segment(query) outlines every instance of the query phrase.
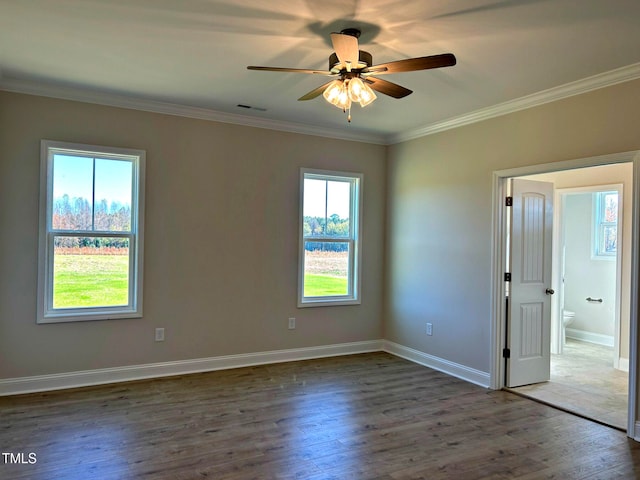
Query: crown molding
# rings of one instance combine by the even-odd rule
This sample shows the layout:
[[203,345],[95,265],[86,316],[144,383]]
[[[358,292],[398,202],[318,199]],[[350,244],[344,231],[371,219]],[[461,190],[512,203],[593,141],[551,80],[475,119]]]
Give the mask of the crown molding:
[[17,93],[41,96],[130,109],[210,121],[309,135],[337,139],[384,145],[387,145],[387,135],[349,131],[298,123],[273,120],[222,112],[211,109],[137,98],[111,93],[58,85],[52,85],[39,82],[2,78],[0,75],[0,90]]
[[404,132],[389,135],[350,131],[298,123],[280,121],[222,112],[211,109],[136,98],[117,94],[30,81],[25,81],[0,77],[0,90],[18,93],[42,96],[164,114],[272,130],[381,145],[392,145],[482,121],[625,82],[640,79],[640,63],[633,64],[519,98]]
[[399,143],[467,125],[552,102],[606,87],[640,78],[640,62],[630,65],[545,90],[513,100],[478,110],[442,121],[433,123],[416,129],[391,135],[386,139],[389,145]]

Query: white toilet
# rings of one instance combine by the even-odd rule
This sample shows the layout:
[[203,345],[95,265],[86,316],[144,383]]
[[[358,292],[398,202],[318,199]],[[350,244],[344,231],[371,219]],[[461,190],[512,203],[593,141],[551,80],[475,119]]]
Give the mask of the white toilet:
[[563,309],[562,314],[562,344],[564,345],[566,342],[566,327],[572,323],[574,321],[575,317],[575,312]]

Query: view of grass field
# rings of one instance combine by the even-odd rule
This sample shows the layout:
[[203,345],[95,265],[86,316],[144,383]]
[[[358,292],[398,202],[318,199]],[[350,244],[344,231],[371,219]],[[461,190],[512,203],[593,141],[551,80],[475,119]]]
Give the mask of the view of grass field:
[[323,296],[344,295],[348,294],[347,272],[348,268],[348,252],[335,252],[319,251],[305,251],[305,258],[304,296],[308,297]]
[[347,278],[336,277],[321,275],[305,274],[304,295],[308,297],[317,296],[346,295],[347,293]]
[[[62,234],[54,236],[52,301],[54,309],[121,306],[129,304],[130,287],[129,268],[129,237],[123,233],[132,232],[132,163],[103,158],[55,154],[53,190],[48,201],[51,207],[50,224],[54,230],[79,232],[77,235]],[[350,237],[352,230],[350,220],[353,182],[340,178],[334,181],[323,175],[305,176],[303,230],[304,240],[304,297],[349,296]],[[92,235],[97,230],[100,235]]]
[[128,267],[129,258],[128,254],[109,255],[94,254],[90,255],[70,254],[55,254],[54,266],[53,308],[93,307],[98,306],[119,306],[128,304]]
[[[54,308],[68,308],[128,305],[128,279],[129,257],[124,248],[120,254],[113,254],[118,249],[95,249],[94,253],[88,254],[90,250],[82,249],[60,249],[56,253],[54,263],[54,283],[53,304]],[[345,295],[348,293],[347,276],[347,252],[329,252],[314,251],[305,253],[305,272],[304,295],[309,297],[320,296]],[[100,254],[101,250],[111,254]]]

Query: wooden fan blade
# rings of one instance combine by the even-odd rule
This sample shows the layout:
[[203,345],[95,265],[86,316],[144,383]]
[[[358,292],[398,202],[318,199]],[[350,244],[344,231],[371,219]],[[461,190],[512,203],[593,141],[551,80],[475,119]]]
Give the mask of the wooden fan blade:
[[280,67],[275,67],[253,66],[247,66],[247,69],[252,70],[265,71],[282,72],[295,73],[314,74],[332,76],[337,75],[329,71],[316,70],[306,69],[299,69]]
[[304,95],[297,100],[302,101],[304,101],[313,99],[317,97],[323,93],[324,91],[334,80],[332,80],[320,86]]
[[359,60],[359,51],[358,40],[355,36],[339,33],[331,33],[331,38],[334,50],[340,62],[346,66],[349,64],[356,68]]
[[369,76],[364,81],[374,90],[397,99],[405,97],[412,93],[413,91],[399,85],[385,80]]
[[[456,64],[456,57],[450,53],[413,58],[375,65],[369,68],[377,75],[384,74],[396,73],[414,71],[452,66]],[[378,71],[382,67],[386,67],[386,71]],[[363,73],[367,73],[368,68],[363,69]]]
[[364,69],[361,71],[361,75],[364,76],[378,74],[386,72],[387,68],[383,66],[377,66],[373,67],[368,67]]

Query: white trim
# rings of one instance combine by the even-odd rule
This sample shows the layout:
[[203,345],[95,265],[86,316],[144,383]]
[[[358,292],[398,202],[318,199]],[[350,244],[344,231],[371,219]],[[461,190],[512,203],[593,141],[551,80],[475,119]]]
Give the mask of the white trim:
[[619,357],[618,360],[618,364],[617,369],[626,372],[630,371],[629,370],[629,358]]
[[0,90],[17,93],[41,96],[101,105],[132,109],[142,111],[245,126],[330,138],[355,141],[373,144],[384,145],[388,144],[386,136],[381,134],[358,132],[351,129],[322,127],[314,125],[275,120],[217,111],[212,109],[132,97],[113,93],[93,91],[89,89],[74,88],[58,85],[49,85],[31,81],[20,81],[6,78],[0,80]]
[[610,347],[614,347],[614,337],[610,335],[599,334],[578,329],[566,328],[566,337],[583,342]]
[[138,98],[111,93],[58,85],[48,85],[40,82],[10,79],[0,77],[0,90],[18,93],[42,96],[131,109],[253,127],[302,134],[382,145],[391,145],[471,124],[584,93],[640,78],[640,63],[636,63],[522,97],[404,132],[388,135],[353,131],[344,129],[321,127],[312,125],[266,119],[237,114],[221,112],[211,109]]
[[388,143],[395,144],[471,124],[566,98],[640,78],[640,62],[555,87],[522,97],[445,120],[437,122],[412,130],[389,136]]
[[563,223],[565,206],[565,199],[563,195],[564,189],[559,189],[554,187],[553,214],[553,221],[552,262],[552,283],[551,287],[557,294],[552,296],[551,301],[552,305],[551,314],[551,339],[550,350],[551,354],[562,354],[564,346],[563,342],[562,313],[562,307],[564,304],[564,290],[562,274],[563,268],[563,263],[561,254],[564,243],[564,227]]
[[638,388],[638,316],[639,312],[638,293],[640,278],[640,250],[638,245],[640,241],[640,153],[636,153],[633,160],[633,167],[632,202],[631,207],[632,215],[631,226],[632,230],[631,239],[631,270],[630,293],[630,317],[629,334],[630,338],[629,353],[628,420],[628,436],[635,439],[640,432],[636,425],[637,418]]
[[0,380],[0,396],[5,396],[82,387],[197,373],[261,365],[382,351],[483,387],[488,388],[490,383],[490,374],[385,340],[366,341],[302,348],[232,355],[119,367],[25,377],[11,378]]
[[506,236],[507,222],[507,216],[504,211],[503,202],[507,195],[507,183],[505,177],[498,172],[494,172],[493,179],[492,227],[493,235],[491,258],[491,300],[490,309],[491,313],[490,336],[490,354],[491,358],[490,365],[490,388],[498,390],[504,387],[506,370],[502,355],[503,350],[506,346],[506,324],[502,321],[506,316],[506,288],[504,280],[504,274],[507,270],[506,260],[507,244]]
[[638,435],[640,435],[640,422],[636,422],[633,426],[634,427],[632,431],[630,432],[629,436],[635,440],[636,442],[640,442],[640,436],[636,436],[635,432],[638,432]]
[[383,341],[383,350],[386,352],[455,377],[486,388],[490,387],[490,374],[459,364],[396,343],[388,341]]
[[293,349],[252,353],[147,364],[45,375],[4,379],[0,381],[0,396],[12,395],[80,387],[195,373],[259,365],[363,353],[382,351],[383,341],[379,340],[366,341]]

